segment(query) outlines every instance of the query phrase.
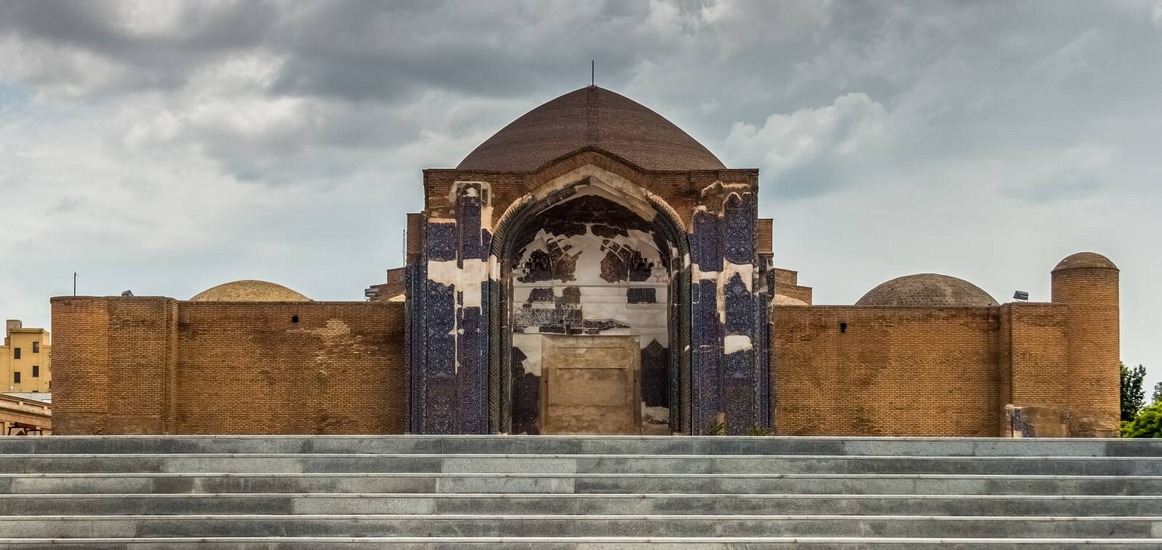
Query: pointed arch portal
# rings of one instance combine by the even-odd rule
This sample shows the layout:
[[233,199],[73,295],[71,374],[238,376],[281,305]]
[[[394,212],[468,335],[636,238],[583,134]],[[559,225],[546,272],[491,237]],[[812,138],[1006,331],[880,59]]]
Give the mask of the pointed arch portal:
[[715,183],[684,225],[670,205],[630,181],[589,166],[545,184],[510,205],[492,227],[489,183],[456,182],[446,211],[424,213],[422,255],[408,266],[409,430],[414,433],[642,433],[646,434],[705,433],[721,423],[730,434],[771,425],[766,306],[769,300],[754,248],[755,198],[748,188],[734,193]]

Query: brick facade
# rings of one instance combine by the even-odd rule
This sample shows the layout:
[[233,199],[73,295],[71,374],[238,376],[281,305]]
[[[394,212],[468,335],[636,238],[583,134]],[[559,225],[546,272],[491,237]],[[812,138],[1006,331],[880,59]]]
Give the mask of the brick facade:
[[774,420],[777,433],[788,435],[869,435],[996,436],[1003,403],[999,400],[996,333],[997,313],[987,308],[870,308],[850,306],[775,306],[773,315],[774,366],[772,374],[777,392]]
[[1107,258],[1089,252],[1069,256],[1052,271],[1052,304],[1001,304],[969,282],[939,274],[910,275],[880,284],[854,306],[814,306],[811,287],[800,286],[797,272],[774,268],[773,223],[758,217],[758,170],[725,168],[709,151],[655,112],[611,92],[589,86],[534,109],[485,142],[456,168],[423,171],[424,205],[407,219],[406,268],[390,271],[388,283],[367,289],[368,303],[313,302],[286,288],[259,281],[227,283],[185,302],[163,297],[61,297],[53,299],[56,433],[347,434],[412,433],[540,433],[540,408],[551,377],[540,378],[544,339],[603,335],[636,341],[641,355],[617,370],[621,386],[597,385],[605,391],[639,383],[636,422],[664,434],[745,433],[755,430],[801,435],[1094,436],[1115,434],[1118,416],[1118,270]]
[[[777,433],[791,435],[1033,436],[1070,437],[1115,436],[1119,417],[1118,328],[1118,270],[1103,257],[1104,266],[1054,269],[1052,303],[1017,303],[977,307],[773,306],[772,320],[772,378],[777,391],[773,420]],[[776,281],[794,282],[789,271],[776,270]]]
[[193,433],[224,434],[402,433],[405,373],[403,366],[403,305],[399,303],[263,303],[183,302],[168,298],[138,297],[62,297],[53,299],[53,322],[63,329],[58,359],[65,375],[57,378],[54,399],[57,434]]

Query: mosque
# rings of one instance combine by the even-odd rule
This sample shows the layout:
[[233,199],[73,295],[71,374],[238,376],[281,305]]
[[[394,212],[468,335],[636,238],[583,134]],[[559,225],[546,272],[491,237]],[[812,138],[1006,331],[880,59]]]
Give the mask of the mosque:
[[370,287],[366,302],[317,302],[272,282],[240,281],[217,286],[188,299],[132,296],[52,298],[56,434],[119,433],[244,434],[720,434],[1073,437],[1114,435],[1119,415],[1119,271],[1109,259],[1089,251],[1071,255],[1051,269],[1052,301],[999,303],[973,283],[942,274],[912,274],[877,285],[854,305],[816,305],[795,271],[774,266],[771,220],[758,217],[759,170],[727,168],[714,154],[659,114],[617,93],[593,85],[562,95],[526,113],[481,144],[454,168],[423,170],[424,205],[407,219],[406,268],[388,271],[388,282]]

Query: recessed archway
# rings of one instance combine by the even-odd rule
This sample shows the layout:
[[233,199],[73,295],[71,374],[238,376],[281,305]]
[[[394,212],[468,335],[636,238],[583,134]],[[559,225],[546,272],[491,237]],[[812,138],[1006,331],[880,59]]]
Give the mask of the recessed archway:
[[[686,234],[664,205],[652,197],[630,197],[613,186],[587,178],[515,207],[505,215],[492,240],[493,273],[489,303],[490,328],[489,395],[491,431],[534,434],[548,431],[644,433],[656,434],[682,432],[688,424],[683,417],[689,402],[688,312],[689,276]],[[632,376],[629,409],[602,408],[603,404],[575,399],[577,384],[598,384],[583,393],[615,395],[614,379],[627,384]],[[604,350],[629,350],[616,361],[606,351],[594,352],[585,363],[599,362],[600,371],[558,370],[560,353],[590,353],[596,346]],[[601,416],[602,423],[586,419]]]

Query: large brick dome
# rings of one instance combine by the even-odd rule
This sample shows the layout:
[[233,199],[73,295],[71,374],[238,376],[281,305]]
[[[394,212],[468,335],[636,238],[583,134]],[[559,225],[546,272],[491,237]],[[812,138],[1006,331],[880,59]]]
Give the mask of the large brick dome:
[[308,297],[284,286],[270,282],[254,280],[241,280],[218,285],[206,290],[192,297],[189,301],[198,302],[218,301],[229,302],[294,302],[311,301]]
[[458,165],[457,170],[472,170],[519,172],[532,171],[557,158],[586,147],[593,147],[615,155],[647,170],[716,170],[725,168],[721,161],[701,144],[665,118],[644,106],[619,94],[594,86],[579,89],[547,102],[513,121],[475,149]]
[[999,305],[993,298],[980,288],[965,280],[945,275],[928,273],[904,276],[890,280],[875,287],[861,298],[855,305],[862,306],[953,307],[983,307]]

